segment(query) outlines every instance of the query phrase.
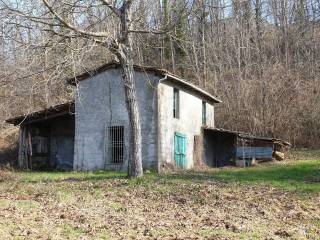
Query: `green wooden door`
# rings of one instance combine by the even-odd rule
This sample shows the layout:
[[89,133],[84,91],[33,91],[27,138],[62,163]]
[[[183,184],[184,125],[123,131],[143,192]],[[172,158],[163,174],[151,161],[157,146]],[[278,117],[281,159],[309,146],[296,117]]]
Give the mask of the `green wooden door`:
[[178,166],[182,168],[186,168],[187,166],[186,152],[187,148],[187,140],[186,135],[179,133],[175,133],[174,141],[174,145],[175,149],[174,150],[174,156],[177,167]]

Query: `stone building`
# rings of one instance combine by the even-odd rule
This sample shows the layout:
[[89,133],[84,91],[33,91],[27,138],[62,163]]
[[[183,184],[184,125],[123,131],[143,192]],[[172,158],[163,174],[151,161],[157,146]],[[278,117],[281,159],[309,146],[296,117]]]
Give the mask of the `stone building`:
[[[120,66],[116,63],[109,63],[93,71],[85,73],[69,80],[70,84],[77,85],[75,102],[60,105],[26,115],[8,119],[8,123],[20,126],[20,138],[19,163],[21,168],[42,169],[57,169],[87,171],[104,169],[125,171],[128,165],[130,130]],[[185,169],[193,168],[199,161],[197,152],[202,152],[203,143],[199,138],[202,134],[202,127],[214,128],[214,105],[221,101],[210,94],[163,69],[134,65],[134,78],[136,86],[141,120],[142,138],[142,156],[144,169],[151,169],[159,171],[166,167],[179,167]]]

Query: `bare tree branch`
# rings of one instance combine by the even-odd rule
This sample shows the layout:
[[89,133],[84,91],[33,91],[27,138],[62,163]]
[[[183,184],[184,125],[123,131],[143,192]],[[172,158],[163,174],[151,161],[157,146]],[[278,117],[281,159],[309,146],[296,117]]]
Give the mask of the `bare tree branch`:
[[42,0],[45,5],[49,10],[63,25],[72,30],[76,32],[82,34],[80,35],[85,35],[93,37],[103,37],[110,38],[110,34],[109,36],[106,32],[96,32],[86,31],[82,30],[77,27],[73,25],[68,22],[55,11],[48,2],[47,0]]
[[103,5],[107,6],[110,10],[119,17],[120,17],[120,13],[121,14],[119,9],[115,7],[109,2],[106,0],[100,0],[103,4]]

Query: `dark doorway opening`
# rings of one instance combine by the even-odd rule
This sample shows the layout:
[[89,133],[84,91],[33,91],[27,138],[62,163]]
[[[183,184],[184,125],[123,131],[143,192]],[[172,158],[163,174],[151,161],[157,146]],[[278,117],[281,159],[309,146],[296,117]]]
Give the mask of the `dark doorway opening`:
[[236,139],[237,139],[236,135],[232,133],[222,132],[211,131],[210,129],[204,129],[204,140],[205,156],[205,160],[206,164],[210,167],[222,167],[226,166],[235,165],[236,149]]
[[21,125],[20,127],[25,131],[24,136],[26,139],[25,146],[21,146],[27,152],[24,167],[33,170],[58,170],[69,171],[73,169],[74,151],[75,121],[74,115],[64,115],[49,119]]

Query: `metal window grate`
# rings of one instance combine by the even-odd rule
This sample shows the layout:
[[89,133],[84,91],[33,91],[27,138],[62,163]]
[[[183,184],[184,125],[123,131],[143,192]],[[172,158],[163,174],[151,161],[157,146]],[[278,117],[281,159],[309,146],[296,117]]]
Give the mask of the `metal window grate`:
[[108,126],[109,138],[109,152],[111,155],[111,163],[118,164],[123,163],[124,157],[124,126],[110,126],[109,128]]

